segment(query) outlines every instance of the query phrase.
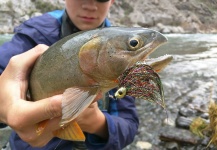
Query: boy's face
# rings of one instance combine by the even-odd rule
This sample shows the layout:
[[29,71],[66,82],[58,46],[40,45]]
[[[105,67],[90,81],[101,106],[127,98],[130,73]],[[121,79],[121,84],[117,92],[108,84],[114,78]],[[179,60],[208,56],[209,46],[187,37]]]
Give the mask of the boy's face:
[[114,0],[110,0],[105,2],[99,2],[96,0],[66,0],[66,9],[69,16],[71,20],[74,24],[77,27],[81,30],[87,30],[94,29],[100,26],[106,17],[110,7],[113,4]]

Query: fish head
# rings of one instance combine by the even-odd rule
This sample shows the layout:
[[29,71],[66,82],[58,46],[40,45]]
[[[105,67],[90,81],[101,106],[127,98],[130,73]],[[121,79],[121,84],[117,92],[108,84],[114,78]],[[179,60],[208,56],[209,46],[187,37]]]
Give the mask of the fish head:
[[141,61],[145,61],[147,57],[161,45],[167,42],[167,38],[159,32],[150,29],[137,27],[130,28],[118,27],[114,27],[110,28],[104,28],[99,32],[95,33],[89,41],[82,46],[79,53],[80,65],[81,68],[84,73],[87,74],[96,80],[97,82],[113,81],[119,76],[128,68],[137,62]]

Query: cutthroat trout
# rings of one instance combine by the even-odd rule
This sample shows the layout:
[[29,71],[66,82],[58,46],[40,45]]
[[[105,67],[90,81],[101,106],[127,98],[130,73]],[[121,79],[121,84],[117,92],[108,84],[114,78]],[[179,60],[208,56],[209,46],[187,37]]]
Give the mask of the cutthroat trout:
[[[139,61],[145,61],[147,56],[155,50],[159,46],[167,41],[166,37],[156,31],[144,28],[136,28],[111,27],[107,28],[97,29],[73,34],[62,39],[54,44],[40,56],[32,70],[30,77],[30,94],[33,101],[35,101],[49,97],[54,95],[63,93],[62,106],[62,119],[60,123],[65,128],[54,132],[54,135],[63,139],[77,141],[84,141],[85,139],[83,133],[78,125],[74,120],[81,113],[93,102],[97,95],[100,95],[118,86],[117,79],[124,71]],[[158,59],[152,61],[152,64],[155,64],[155,68],[160,69],[162,66],[157,63]],[[43,132],[42,125],[44,122],[40,125],[38,133]]]

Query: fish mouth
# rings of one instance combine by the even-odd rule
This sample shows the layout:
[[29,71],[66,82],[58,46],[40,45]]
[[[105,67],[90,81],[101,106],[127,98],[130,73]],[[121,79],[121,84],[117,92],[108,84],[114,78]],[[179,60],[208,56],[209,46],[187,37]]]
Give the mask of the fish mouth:
[[138,52],[142,53],[138,56],[138,60],[137,63],[141,63],[146,64],[152,67],[156,72],[160,72],[161,71],[172,61],[173,57],[170,55],[166,55],[155,58],[150,58],[152,59],[147,58],[147,57],[161,46],[166,43],[167,43],[168,39],[162,34],[159,32],[156,31],[152,33],[151,34],[150,42],[143,47],[138,50]]
[[156,58],[147,59],[143,62],[146,64],[150,66],[155,70],[153,71],[160,72],[172,61],[173,57],[170,55],[163,55],[165,56],[161,56]]

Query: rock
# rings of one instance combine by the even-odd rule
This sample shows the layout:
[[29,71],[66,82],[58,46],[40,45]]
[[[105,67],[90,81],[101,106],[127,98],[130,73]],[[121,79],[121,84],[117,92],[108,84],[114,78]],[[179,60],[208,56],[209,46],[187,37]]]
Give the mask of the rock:
[[4,128],[0,128],[0,148],[1,148],[6,145],[7,141],[8,142],[11,131],[11,128],[10,127],[6,127]]
[[152,148],[152,144],[148,142],[142,141],[138,141],[136,144],[137,147],[143,150],[148,150]]
[[164,118],[163,125],[167,125],[175,127],[175,121],[171,118],[166,118],[165,120]]
[[31,17],[36,17],[42,15],[42,13],[38,12],[36,12],[32,14]]
[[19,22],[23,22],[31,18],[27,15],[25,15],[19,18]]
[[181,107],[179,110],[179,115],[186,117],[192,117],[196,112],[196,110],[186,107]]
[[155,5],[159,5],[159,0],[154,0],[152,3]]
[[176,126],[181,128],[188,129],[189,129],[191,122],[192,124],[193,119],[191,118],[184,117],[182,116],[178,116],[176,119]]
[[157,26],[158,30],[163,33],[184,33],[185,32],[183,28],[179,26],[171,26],[165,25],[161,23],[158,23]]
[[162,128],[159,136],[160,138],[160,140],[164,141],[173,142],[177,142],[181,144],[190,144],[194,145],[198,144],[199,139],[192,133],[188,130],[176,128],[169,126],[167,126]]
[[184,33],[185,32],[183,28],[180,26],[176,26],[178,27],[172,27],[171,33]]
[[209,114],[207,113],[202,113],[200,116],[205,119],[209,119]]
[[170,33],[171,31],[169,28],[165,27],[161,28],[158,30],[163,33]]
[[167,150],[179,150],[179,145],[175,142],[170,142],[166,143],[166,146],[165,146]]

